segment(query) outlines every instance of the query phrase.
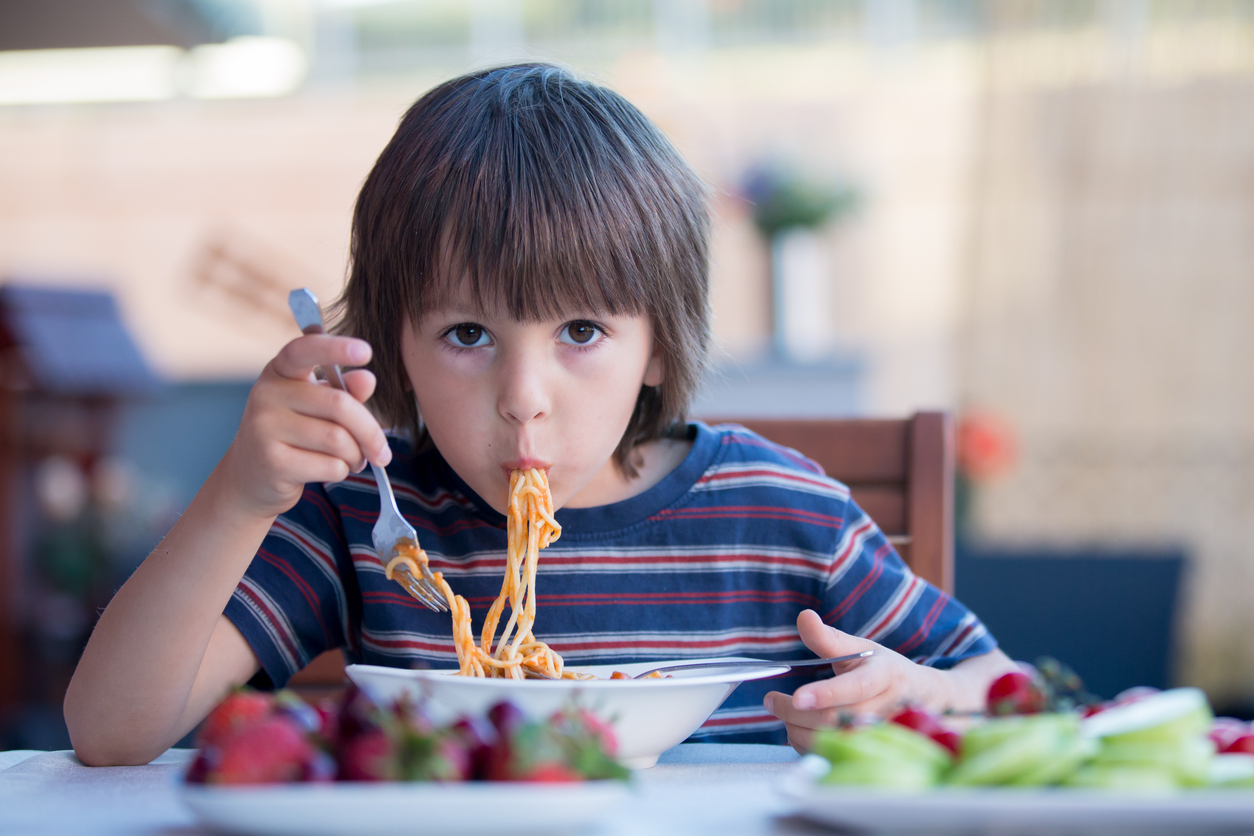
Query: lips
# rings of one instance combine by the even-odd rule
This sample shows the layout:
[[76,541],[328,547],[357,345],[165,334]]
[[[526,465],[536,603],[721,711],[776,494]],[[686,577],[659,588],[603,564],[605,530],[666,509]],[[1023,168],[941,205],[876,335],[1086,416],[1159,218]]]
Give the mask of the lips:
[[537,469],[547,473],[551,466],[550,462],[536,458],[519,458],[508,462],[502,463],[501,467],[508,478],[512,471],[517,470],[528,471],[526,470]]

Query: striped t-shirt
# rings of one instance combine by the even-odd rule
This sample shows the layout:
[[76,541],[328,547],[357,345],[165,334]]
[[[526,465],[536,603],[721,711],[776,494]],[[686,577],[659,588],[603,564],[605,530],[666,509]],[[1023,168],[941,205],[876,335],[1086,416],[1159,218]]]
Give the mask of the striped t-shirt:
[[[539,558],[535,634],[574,665],[742,655],[768,659],[812,658],[796,632],[795,619],[804,608],[815,609],[828,624],[883,644],[921,663],[943,668],[996,647],[980,620],[954,599],[912,574],[843,485],[825,476],[814,462],[739,426],[689,425],[693,446],[682,463],[649,491],[613,505],[557,511],[562,534]],[[373,478],[364,473],[336,483],[309,484],[297,506],[277,519],[226,608],[276,687],[324,650],[341,648],[351,662],[404,667],[456,668],[449,615],[428,610],[387,579],[370,541],[380,502]],[[505,563],[505,518],[477,497],[433,448],[416,454],[404,441],[392,440],[393,459],[388,468],[401,512],[414,526],[431,563],[470,604],[476,631],[500,589]],[[804,671],[741,685],[693,738],[723,742],[784,742],[782,726],[761,704],[767,690],[791,692],[816,674]]]

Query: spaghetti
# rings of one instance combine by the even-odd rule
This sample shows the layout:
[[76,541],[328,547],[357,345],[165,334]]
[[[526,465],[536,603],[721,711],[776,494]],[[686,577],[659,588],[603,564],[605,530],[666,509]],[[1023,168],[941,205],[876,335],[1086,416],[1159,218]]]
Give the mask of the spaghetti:
[[[560,537],[561,527],[554,518],[552,498],[545,473],[538,469],[511,472],[507,516],[507,548],[505,573],[500,593],[487,613],[479,645],[475,644],[469,605],[463,596],[455,595],[440,571],[432,574],[450,606],[454,644],[459,663],[459,675],[467,676],[523,679],[528,672],[547,678],[586,678],[565,670],[561,656],[533,636],[536,608],[535,580],[539,551]],[[426,555],[416,543],[397,544],[395,555],[387,564],[386,575],[391,580],[397,566],[404,563],[417,578],[426,566]],[[496,632],[507,602],[511,611],[498,643]]]

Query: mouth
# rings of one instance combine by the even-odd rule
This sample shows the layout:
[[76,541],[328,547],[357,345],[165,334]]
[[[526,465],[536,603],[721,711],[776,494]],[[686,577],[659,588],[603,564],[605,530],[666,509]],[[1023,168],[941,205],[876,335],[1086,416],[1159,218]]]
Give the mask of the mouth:
[[507,480],[508,480],[513,470],[518,470],[525,471],[533,469],[539,469],[547,475],[549,470],[552,466],[550,462],[535,458],[520,458],[500,464]]

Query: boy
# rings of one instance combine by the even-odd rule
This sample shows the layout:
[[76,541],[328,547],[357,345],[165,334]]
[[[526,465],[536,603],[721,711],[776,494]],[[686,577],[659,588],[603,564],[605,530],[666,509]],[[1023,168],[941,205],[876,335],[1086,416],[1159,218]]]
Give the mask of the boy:
[[[426,610],[386,579],[369,540],[379,503],[373,480],[358,474],[368,461],[388,466],[402,512],[412,521],[433,564],[471,604],[477,628],[499,587],[506,541],[502,516],[510,469],[545,468],[564,534],[541,559],[536,634],[573,664],[736,654],[792,659],[808,648],[827,657],[875,646],[876,654],[846,674],[813,683],[804,675],[775,681],[781,692],[746,683],[702,731],[715,740],[789,740],[800,749],[841,711],[886,713],[905,700],[940,708],[979,709],[988,682],[1011,666],[972,614],[909,573],[871,521],[809,461],[743,430],[683,423],[707,349],[707,221],[704,186],[652,124],[620,97],[552,66],[526,65],[475,73],[434,88],[410,109],[364,184],[354,213],[351,274],[343,297],[341,335],[293,339],[266,368],[252,391],[235,441],[182,518],[109,604],[94,631],[65,698],[66,718],[79,759],[88,764],[146,763],[192,728],[228,689],[257,675],[279,687],[314,655],[339,647],[354,661],[405,666],[455,664],[448,615]],[[330,364],[348,365],[346,394],[315,382],[313,370]]]

